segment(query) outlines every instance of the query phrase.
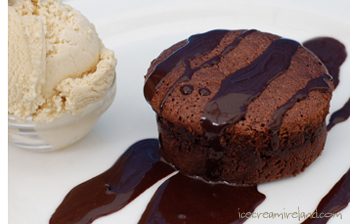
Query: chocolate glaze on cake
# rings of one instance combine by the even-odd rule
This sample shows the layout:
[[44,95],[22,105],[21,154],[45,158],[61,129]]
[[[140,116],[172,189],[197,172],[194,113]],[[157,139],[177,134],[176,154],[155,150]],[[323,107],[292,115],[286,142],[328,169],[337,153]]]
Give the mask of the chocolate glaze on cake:
[[279,149],[279,143],[278,132],[282,124],[284,114],[295,105],[295,103],[299,102],[306,99],[308,95],[311,91],[319,91],[327,93],[330,89],[330,88],[329,84],[324,80],[330,80],[333,78],[328,74],[324,75],[310,80],[303,89],[301,89],[295,94],[287,102],[276,110],[273,115],[268,125],[271,129],[272,135],[272,140],[271,147],[275,150]]
[[[321,154],[325,142],[326,134],[325,118],[328,112],[333,84],[326,68],[315,55],[298,43],[278,36],[253,30],[230,31],[226,30],[216,30],[193,36],[186,41],[182,41],[166,50],[152,63],[146,76],[145,96],[157,114],[161,145],[161,155],[169,162],[179,168],[181,172],[191,175],[200,176],[211,181],[226,181],[236,183],[260,183],[270,181],[297,174],[302,171]],[[184,86],[191,87],[190,93],[184,94],[182,90]],[[206,94],[200,94],[203,89],[207,89]]]

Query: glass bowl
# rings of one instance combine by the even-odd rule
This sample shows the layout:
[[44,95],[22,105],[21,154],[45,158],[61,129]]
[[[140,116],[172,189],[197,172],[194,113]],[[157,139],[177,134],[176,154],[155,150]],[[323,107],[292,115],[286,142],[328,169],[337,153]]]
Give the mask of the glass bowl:
[[114,77],[113,82],[106,95],[103,99],[94,103],[90,104],[78,115],[64,114],[56,118],[50,123],[32,123],[32,117],[27,118],[24,122],[18,122],[13,115],[9,114],[8,117],[8,134],[9,142],[18,147],[27,149],[38,152],[46,152],[58,150],[66,147],[78,141],[90,132],[101,116],[111,105],[116,95],[116,77]]

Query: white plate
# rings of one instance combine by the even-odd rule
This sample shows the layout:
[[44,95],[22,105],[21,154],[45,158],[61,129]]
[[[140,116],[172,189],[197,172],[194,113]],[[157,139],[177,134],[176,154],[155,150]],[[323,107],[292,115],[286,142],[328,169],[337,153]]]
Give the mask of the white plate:
[[[79,142],[64,150],[45,154],[35,153],[9,146],[8,157],[9,161],[9,224],[47,224],[51,216],[66,194],[75,186],[99,174],[109,168],[130,145],[141,139],[158,137],[154,113],[143,97],[143,79],[150,62],[165,48],[193,34],[219,28],[232,29],[253,28],[274,33],[303,42],[308,39],[319,36],[332,36],[344,43],[350,53],[350,14],[345,10],[350,8],[349,1],[334,1],[331,5],[325,1],[278,1],[274,0],[268,1],[210,1],[169,1],[151,0],[147,1],[81,0],[65,1],[82,12],[94,23],[105,45],[115,51],[118,60],[117,73],[117,96],[115,101],[90,134]],[[321,199],[350,167],[350,145],[349,139],[350,120],[334,127],[329,134],[324,152],[306,171],[296,177],[259,185],[259,191],[265,194],[267,199],[256,209],[256,213],[273,212],[312,212]],[[150,198],[160,183],[158,183],[121,211],[96,220],[93,224],[107,224],[114,223],[133,224],[137,223]],[[335,92],[331,105],[331,112],[340,108],[350,96],[350,55],[341,68],[340,83]],[[296,219],[260,219],[249,219],[246,224],[263,223],[301,223]],[[342,218],[330,219],[329,224],[350,223],[350,205],[341,212]]]

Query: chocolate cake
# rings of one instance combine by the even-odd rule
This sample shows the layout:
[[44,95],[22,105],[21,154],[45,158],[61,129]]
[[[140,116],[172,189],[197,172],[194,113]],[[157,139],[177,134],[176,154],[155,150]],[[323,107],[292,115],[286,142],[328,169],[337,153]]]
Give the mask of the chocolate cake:
[[298,174],[311,164],[322,153],[327,133],[325,121],[334,87],[332,79],[326,68],[316,56],[296,41],[286,39],[276,35],[255,30],[214,30],[201,34],[197,34],[166,49],[152,62],[147,74],[144,90],[146,98],[156,113],[159,129],[160,153],[164,159],[186,174],[200,177],[209,181],[223,181],[240,184],[263,183]]

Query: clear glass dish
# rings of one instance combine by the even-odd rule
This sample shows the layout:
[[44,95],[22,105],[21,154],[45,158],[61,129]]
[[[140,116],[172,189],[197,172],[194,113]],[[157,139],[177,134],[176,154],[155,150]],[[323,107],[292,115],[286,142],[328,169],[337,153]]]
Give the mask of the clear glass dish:
[[9,114],[8,117],[8,137],[10,143],[18,147],[27,149],[38,152],[46,152],[58,150],[66,147],[80,140],[90,132],[101,116],[111,105],[116,95],[116,77],[114,77],[112,85],[103,99],[89,105],[78,115],[64,114],[56,118],[50,123],[32,123],[32,117],[27,118],[24,122],[18,122],[13,115]]

